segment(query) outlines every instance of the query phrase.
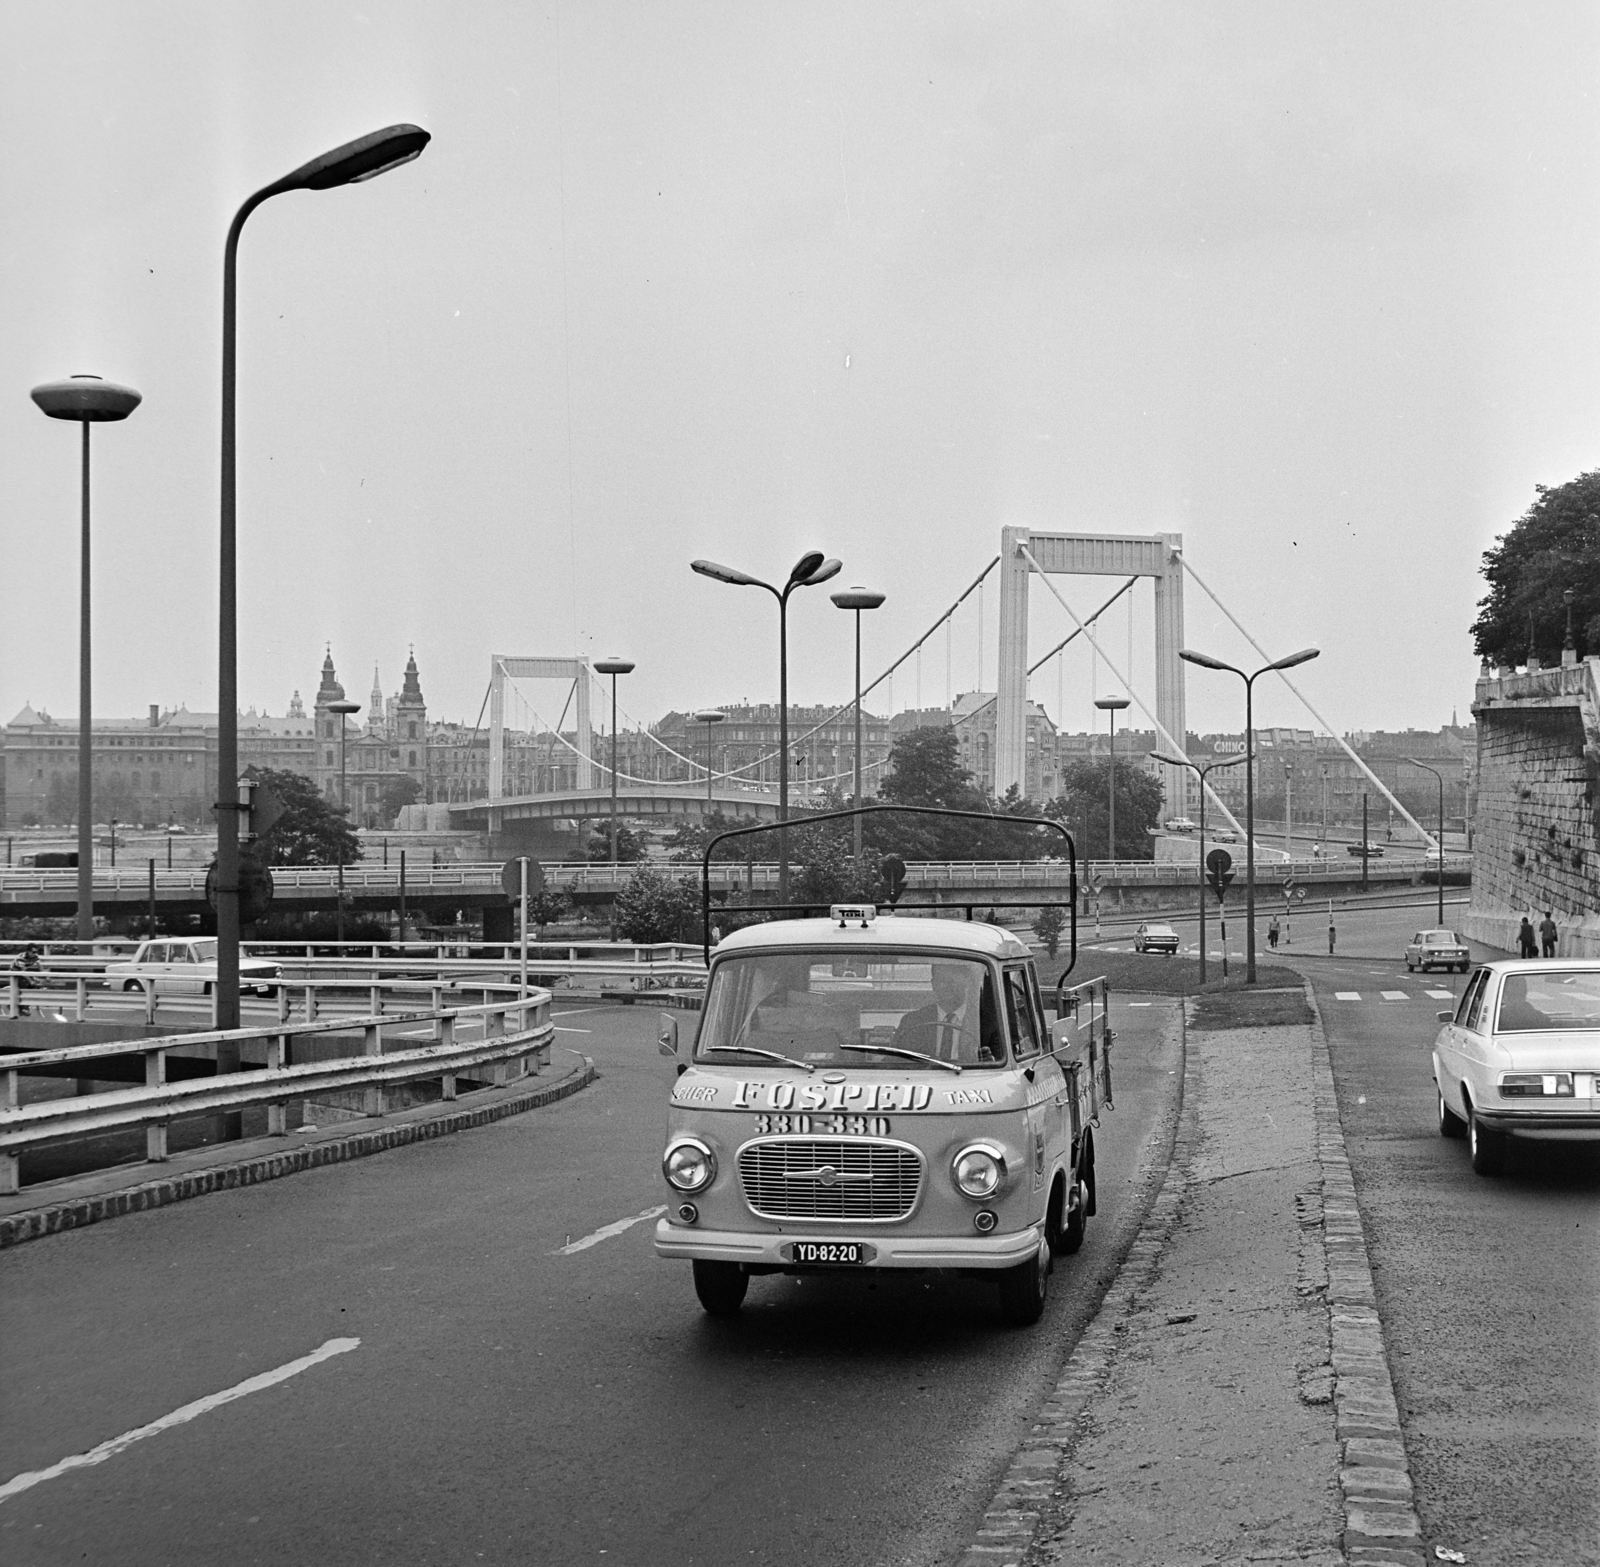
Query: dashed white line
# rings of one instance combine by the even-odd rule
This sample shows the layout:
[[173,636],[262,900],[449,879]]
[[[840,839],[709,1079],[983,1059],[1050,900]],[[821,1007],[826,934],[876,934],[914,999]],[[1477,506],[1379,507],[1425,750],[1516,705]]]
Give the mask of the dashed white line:
[[590,1234],[555,1250],[554,1255],[571,1255],[589,1248],[608,1238],[622,1233],[641,1221],[656,1218],[666,1212],[665,1204],[646,1209],[635,1215],[605,1226]]
[[1407,1001],[1411,998],[1408,992],[1395,990],[1381,990],[1380,995],[1383,1000],[1392,1002],[1399,1001]]
[[1360,1001],[1362,998],[1360,992],[1354,991],[1336,991],[1334,994],[1336,1000],[1345,1001]]
[[336,1338],[327,1341],[311,1353],[221,1391],[191,1402],[148,1424],[134,1428],[83,1453],[72,1455],[42,1470],[22,1473],[0,1486],[0,1502],[60,1475],[104,1462],[138,1441],[184,1423],[223,1405],[291,1378],[327,1359],[357,1349],[360,1338]]
[[1454,1000],[1455,998],[1453,991],[1438,989],[1425,989],[1424,994],[1433,999],[1442,1000]]

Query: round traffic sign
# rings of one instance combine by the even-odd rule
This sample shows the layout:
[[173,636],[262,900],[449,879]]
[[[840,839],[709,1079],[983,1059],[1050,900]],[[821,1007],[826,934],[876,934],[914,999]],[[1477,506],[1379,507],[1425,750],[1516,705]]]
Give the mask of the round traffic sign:
[[530,895],[543,891],[545,884],[545,876],[542,866],[538,861],[526,856],[518,856],[507,860],[502,867],[501,884],[506,896],[515,903],[521,898],[521,866],[525,860],[527,864],[527,887]]

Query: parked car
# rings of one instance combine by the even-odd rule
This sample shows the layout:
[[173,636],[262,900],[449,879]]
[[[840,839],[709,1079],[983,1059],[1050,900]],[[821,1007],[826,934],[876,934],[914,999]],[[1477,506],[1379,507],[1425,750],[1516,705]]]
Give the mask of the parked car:
[[1408,971],[1427,971],[1430,967],[1457,968],[1465,974],[1470,965],[1470,954],[1464,942],[1452,930],[1438,929],[1419,932],[1412,937],[1405,950],[1405,962]]
[[[129,960],[107,964],[105,971],[107,985],[129,991],[140,991],[148,984],[160,995],[210,995],[217,979],[217,940],[213,938],[172,938],[145,941]],[[282,968],[274,961],[240,957],[240,990],[266,996],[275,994]]]
[[1139,952],[1163,952],[1176,955],[1179,948],[1179,938],[1175,930],[1163,924],[1144,923],[1139,926],[1134,936],[1134,951]]
[[1491,1176],[1504,1170],[1508,1138],[1600,1142],[1600,960],[1508,960],[1481,966],[1467,983],[1455,1011],[1442,1011],[1432,1057],[1441,1136],[1468,1138],[1473,1170]]
[[1366,857],[1370,858],[1383,857],[1384,849],[1382,845],[1369,842],[1365,844],[1356,843],[1347,845],[1347,852],[1350,856],[1360,858]]

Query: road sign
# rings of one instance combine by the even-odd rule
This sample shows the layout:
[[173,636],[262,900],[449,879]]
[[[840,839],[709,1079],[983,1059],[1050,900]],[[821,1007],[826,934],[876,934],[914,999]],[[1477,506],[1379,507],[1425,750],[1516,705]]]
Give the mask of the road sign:
[[515,902],[520,900],[522,887],[521,878],[521,863],[527,861],[527,882],[529,895],[533,895],[543,890],[545,885],[545,875],[541,863],[526,856],[518,856],[504,862],[501,874],[501,884],[507,898]]
[[[251,845],[242,846],[239,857],[239,917],[242,924],[251,924],[265,912],[273,900],[274,886],[270,870]],[[217,905],[216,883],[217,865],[214,859],[208,868],[205,881],[205,895],[208,905],[214,910]]]
[[1304,901],[1308,896],[1308,889],[1304,887],[1296,887],[1293,896],[1298,901]]
[[1217,848],[1209,852],[1206,858],[1207,878],[1220,903],[1224,899],[1227,886],[1234,878],[1232,857],[1225,849]]
[[881,862],[881,872],[884,878],[888,903],[893,908],[904,891],[908,869],[903,859],[896,855],[886,855]]

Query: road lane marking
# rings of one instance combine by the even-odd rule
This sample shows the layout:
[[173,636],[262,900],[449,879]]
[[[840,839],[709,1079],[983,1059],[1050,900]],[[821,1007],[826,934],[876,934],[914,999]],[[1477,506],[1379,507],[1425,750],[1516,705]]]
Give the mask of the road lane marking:
[[667,1211],[666,1205],[659,1205],[645,1210],[635,1215],[605,1226],[575,1242],[571,1242],[555,1250],[554,1255],[571,1255],[591,1247],[608,1238],[622,1233],[639,1222],[659,1217]]
[[588,1029],[568,1027],[563,1027],[559,1025],[554,1025],[554,1031],[583,1034],[589,1034],[594,1031]]
[[1400,1001],[1407,1001],[1411,998],[1408,992],[1395,990],[1381,990],[1380,995],[1382,1000],[1391,1002]]
[[1362,998],[1360,992],[1354,991],[1336,991],[1334,994],[1336,1000],[1345,1001],[1360,1001]]
[[1435,989],[1425,989],[1424,994],[1431,998],[1441,1000],[1455,1000],[1454,994],[1451,990]]
[[1141,1002],[1129,1002],[1125,1004],[1131,1008],[1146,1007],[1150,1007],[1153,1003],[1146,1001]]
[[335,1338],[327,1341],[308,1355],[187,1404],[148,1424],[134,1428],[83,1453],[72,1455],[42,1470],[22,1473],[0,1486],[0,1502],[65,1473],[102,1463],[138,1441],[189,1421],[216,1408],[286,1380],[334,1356],[353,1351],[361,1342],[359,1338]]

